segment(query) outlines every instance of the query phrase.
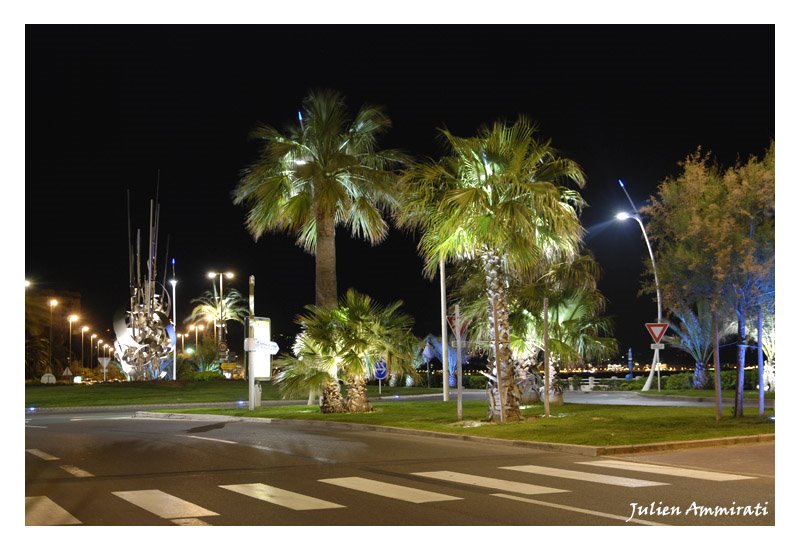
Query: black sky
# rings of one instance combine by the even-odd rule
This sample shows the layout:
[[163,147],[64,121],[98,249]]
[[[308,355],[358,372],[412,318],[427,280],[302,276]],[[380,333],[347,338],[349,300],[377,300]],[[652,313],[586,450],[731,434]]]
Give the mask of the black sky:
[[[677,172],[678,162],[700,145],[724,165],[764,151],[775,134],[775,37],[773,25],[477,26],[410,25],[154,26],[28,26],[25,33],[25,276],[44,287],[81,292],[84,317],[97,326],[111,326],[112,313],[126,304],[128,293],[126,190],[132,192],[132,227],[145,229],[160,169],[161,252],[169,233],[169,254],[177,262],[179,319],[190,313],[189,299],[210,288],[205,272],[227,268],[237,273],[236,287],[245,294],[247,275],[256,275],[256,314],[272,317],[276,333],[294,334],[293,317],[313,300],[313,258],[297,248],[289,236],[267,235],[255,243],[242,226],[245,210],[229,200],[240,170],[255,157],[255,145],[247,135],[258,121],[281,127],[294,120],[302,99],[310,89],[331,88],[342,92],[353,110],[365,102],[384,105],[395,126],[380,144],[400,148],[419,158],[442,155],[435,128],[445,126],[457,134],[472,135],[480,125],[526,113],[562,153],[580,163],[588,176],[583,224],[588,231],[585,241],[605,272],[599,284],[617,321],[616,335],[624,349],[631,346],[647,361],[650,342],[642,324],[655,318],[653,297],[637,297],[646,248],[636,223],[606,223],[628,204],[616,181],[623,178],[635,202],[642,205],[662,179]],[[339,292],[352,286],[385,302],[402,298],[420,336],[439,330],[438,283],[423,280],[413,237],[394,231],[383,245],[374,247],[351,240],[343,231],[337,240]]]

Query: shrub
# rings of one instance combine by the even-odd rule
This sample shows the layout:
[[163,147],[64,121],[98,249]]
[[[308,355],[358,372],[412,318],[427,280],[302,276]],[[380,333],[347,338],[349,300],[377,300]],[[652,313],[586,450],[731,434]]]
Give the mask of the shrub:
[[692,389],[693,383],[693,373],[677,373],[665,377],[664,384],[664,389],[669,390],[685,390]]
[[187,372],[183,379],[189,381],[195,381],[204,382],[208,381],[221,379],[225,379],[224,375],[220,372],[208,370],[209,371],[193,372]]

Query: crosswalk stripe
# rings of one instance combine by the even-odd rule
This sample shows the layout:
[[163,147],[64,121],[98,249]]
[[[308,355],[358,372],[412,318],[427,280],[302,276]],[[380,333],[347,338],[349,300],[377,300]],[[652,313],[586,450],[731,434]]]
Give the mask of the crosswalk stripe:
[[496,494],[491,495],[499,497],[532,504],[585,514],[639,524],[655,526],[663,526],[664,524],[636,518],[627,518],[623,516],[574,507],[565,505],[520,497],[514,495]]
[[193,518],[179,518],[171,520],[173,524],[184,526],[206,526],[211,525],[197,518],[191,517]]
[[651,464],[627,462],[616,460],[597,460],[599,461],[584,462],[578,463],[580,464],[642,472],[672,476],[715,481],[726,481],[750,479],[754,479],[753,477],[709,471],[698,470]]
[[611,485],[627,487],[646,487],[651,486],[668,485],[666,483],[637,479],[584,472],[531,465],[518,466],[500,467],[503,469],[568,479],[606,484]]
[[418,472],[413,474],[420,476],[441,480],[454,482],[529,495],[557,493],[569,492],[570,491],[560,489],[487,477],[478,476],[448,471],[434,471],[430,472]]
[[346,477],[338,478],[321,479],[317,481],[364,492],[374,494],[385,497],[415,503],[421,503],[454,500],[461,500],[461,498],[433,492],[372,480],[360,477]]
[[344,508],[345,506],[308,496],[288,491],[264,484],[260,483],[254,483],[250,484],[224,485],[219,487],[254,498],[294,510],[312,510],[338,508]]
[[185,518],[207,516],[215,516],[219,514],[159,490],[140,490],[136,491],[127,491],[113,492],[113,494],[141,508],[162,518],[168,519]]
[[81,524],[81,522],[60,506],[47,497],[41,496],[35,496],[33,497],[25,497],[25,526],[32,526],[61,525],[72,525]]
[[69,465],[62,465],[59,467],[76,477],[94,477],[94,475],[82,469],[75,466]]
[[52,461],[55,460],[61,460],[57,457],[56,457],[38,449],[26,449],[26,453],[27,452],[44,460]]

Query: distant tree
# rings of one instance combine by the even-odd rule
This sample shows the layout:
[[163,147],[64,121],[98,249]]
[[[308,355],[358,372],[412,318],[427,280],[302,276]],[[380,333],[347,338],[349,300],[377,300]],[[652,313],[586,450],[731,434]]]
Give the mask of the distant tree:
[[[489,315],[489,334],[499,380],[512,381],[513,377],[509,341],[509,310],[507,288],[509,274],[529,268],[549,255],[576,253],[582,232],[577,212],[584,203],[577,192],[561,185],[566,182],[584,186],[584,174],[576,163],[559,155],[549,141],[535,138],[536,126],[523,116],[511,125],[501,122],[480,129],[477,136],[469,138],[458,137],[446,130],[440,131],[451,153],[437,162],[429,161],[409,169],[403,179],[403,210],[399,220],[401,226],[422,230],[419,248],[425,260],[424,274],[433,278],[441,261],[479,260],[484,271]],[[522,418],[516,385],[505,384],[493,387],[489,415],[492,420]]]
[[[666,334],[662,341],[670,346],[688,353],[695,362],[695,371],[693,377],[693,388],[702,389],[709,383],[709,374],[706,366],[713,354],[714,339],[711,309],[708,300],[699,299],[694,307],[686,305],[673,305],[670,309],[670,316],[675,319],[668,325],[673,334]],[[720,330],[719,338],[723,338],[735,333],[735,328],[729,324]]]
[[192,299],[191,303],[196,304],[185,321],[191,323],[203,320],[209,320],[219,327],[224,327],[227,321],[231,321],[243,324],[246,317],[249,313],[249,306],[239,291],[234,288],[225,289],[225,297],[221,301],[217,292],[206,291],[200,296]]

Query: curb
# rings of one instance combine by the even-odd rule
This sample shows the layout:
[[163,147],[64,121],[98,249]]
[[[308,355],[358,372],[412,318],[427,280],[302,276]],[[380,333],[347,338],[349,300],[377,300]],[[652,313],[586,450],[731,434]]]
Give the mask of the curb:
[[[641,392],[637,392],[638,396],[649,399],[658,399],[693,402],[713,403],[716,402],[716,398],[712,397],[697,397],[673,395],[666,395],[658,393]],[[744,400],[744,405],[754,406],[758,406],[758,400],[756,399],[749,398]],[[764,403],[766,408],[774,408],[774,399],[765,399]],[[731,405],[735,402],[734,398],[723,398],[722,401],[723,405]]]
[[458,440],[513,447],[521,447],[539,450],[586,456],[597,456],[627,454],[722,446],[768,442],[776,440],[774,434],[768,434],[699,440],[651,443],[645,444],[601,447],[570,444],[512,440],[401,428],[377,425],[309,420],[240,417],[208,414],[160,413],[156,412],[138,411],[133,416],[139,418],[151,418],[218,421],[222,419],[228,422],[249,422],[291,425],[300,425],[356,431],[369,431]]

